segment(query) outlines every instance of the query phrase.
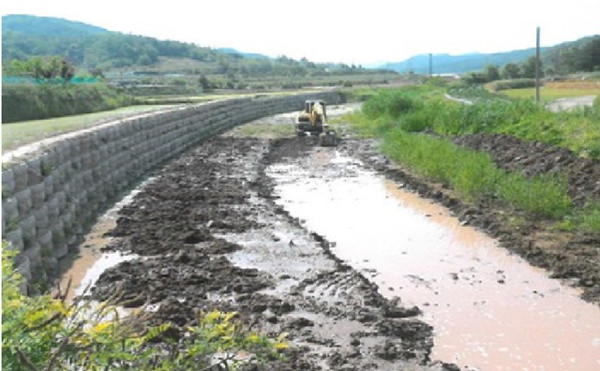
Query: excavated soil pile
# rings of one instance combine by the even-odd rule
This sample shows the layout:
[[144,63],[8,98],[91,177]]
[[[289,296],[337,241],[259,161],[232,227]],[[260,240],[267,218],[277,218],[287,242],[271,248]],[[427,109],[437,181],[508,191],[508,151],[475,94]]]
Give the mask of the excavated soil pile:
[[[254,329],[274,335],[287,331],[292,347],[286,352],[287,362],[274,361],[260,369],[279,370],[313,370],[418,369],[429,370],[458,369],[454,366],[430,361],[429,356],[432,345],[432,328],[415,317],[421,312],[416,308],[403,308],[397,300],[387,300],[378,293],[376,286],[330,253],[328,242],[318,235],[307,230],[274,203],[272,186],[264,174],[265,166],[283,156],[297,156],[312,145],[298,138],[272,143],[261,139],[215,138],[166,167],[156,179],[146,186],[122,212],[112,235],[116,237],[109,249],[134,252],[142,257],[121,264],[104,272],[93,290],[94,299],[107,299],[119,286],[129,306],[135,307],[147,303],[158,304],[154,323],[168,321],[181,326],[195,322],[196,311],[216,309],[239,312],[241,320]],[[182,336],[181,332],[173,331],[170,336]]]

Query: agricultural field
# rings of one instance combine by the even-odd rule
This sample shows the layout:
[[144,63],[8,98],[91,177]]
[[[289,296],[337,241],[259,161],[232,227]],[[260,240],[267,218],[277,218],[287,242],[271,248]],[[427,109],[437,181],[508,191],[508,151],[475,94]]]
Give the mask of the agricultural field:
[[[562,98],[566,98],[588,96],[592,95],[596,96],[600,96],[600,80],[590,82],[578,81],[545,82],[543,86],[540,89],[540,98],[545,102],[550,102]],[[515,89],[503,90],[502,93],[510,97],[516,98],[533,99],[535,96],[535,88],[522,88],[520,89]]]

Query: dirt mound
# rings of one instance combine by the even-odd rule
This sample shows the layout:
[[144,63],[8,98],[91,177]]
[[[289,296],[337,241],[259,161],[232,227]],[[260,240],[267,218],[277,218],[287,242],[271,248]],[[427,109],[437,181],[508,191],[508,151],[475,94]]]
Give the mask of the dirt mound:
[[520,171],[529,176],[544,174],[562,174],[567,178],[569,185],[569,193],[575,204],[581,206],[589,199],[600,202],[600,161],[592,158],[581,158],[568,149],[553,146],[537,141],[525,141],[509,135],[501,134],[474,134],[455,138],[455,143],[464,146],[489,153],[499,167],[511,171]]

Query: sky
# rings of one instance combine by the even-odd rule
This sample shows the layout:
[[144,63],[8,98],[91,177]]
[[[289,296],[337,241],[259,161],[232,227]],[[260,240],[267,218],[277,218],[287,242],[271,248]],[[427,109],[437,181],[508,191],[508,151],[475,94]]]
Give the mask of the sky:
[[371,0],[367,1],[311,0],[280,1],[266,0],[198,0],[194,1],[174,0],[163,1],[113,0],[1,0],[0,14],[25,14],[63,18],[105,28],[111,31],[193,43],[213,48],[231,47],[244,52],[260,53],[273,57],[284,55],[296,59],[304,58],[316,62],[336,62],[369,66],[384,62],[397,62],[419,54],[460,54],[476,52],[490,53],[535,47],[536,26],[541,28],[541,46],[549,46],[600,33],[600,0],[571,0],[567,1],[545,0]]

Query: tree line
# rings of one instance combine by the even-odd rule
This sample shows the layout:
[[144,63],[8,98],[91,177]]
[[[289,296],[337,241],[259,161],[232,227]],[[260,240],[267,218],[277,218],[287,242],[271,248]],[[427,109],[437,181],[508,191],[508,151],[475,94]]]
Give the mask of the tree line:
[[[551,49],[547,52],[539,63],[539,67],[540,77],[549,77],[557,75],[565,75],[578,72],[593,72],[600,71],[600,36],[594,36],[579,40],[575,42],[563,44]],[[504,79],[508,80],[517,79],[531,79],[535,78],[536,68],[536,60],[535,56],[531,56],[522,63],[508,63],[501,67],[491,64],[486,66],[482,71],[469,73],[464,79],[470,83],[484,83]]]

